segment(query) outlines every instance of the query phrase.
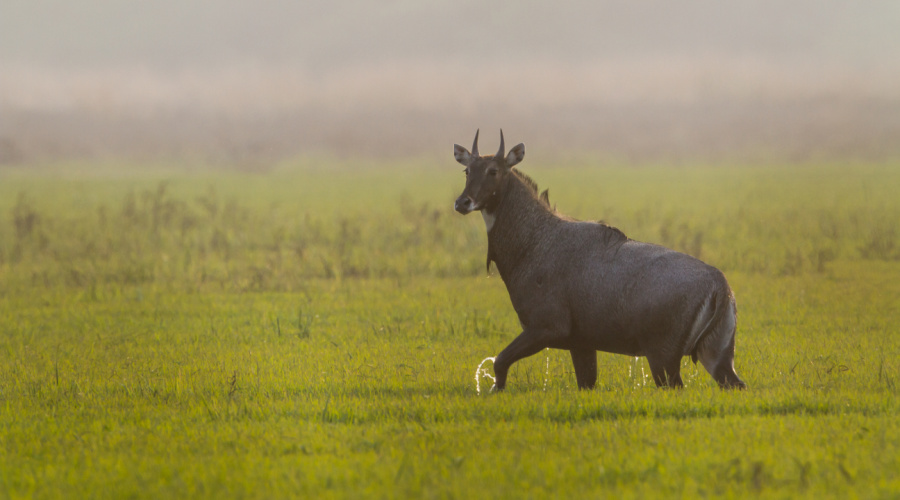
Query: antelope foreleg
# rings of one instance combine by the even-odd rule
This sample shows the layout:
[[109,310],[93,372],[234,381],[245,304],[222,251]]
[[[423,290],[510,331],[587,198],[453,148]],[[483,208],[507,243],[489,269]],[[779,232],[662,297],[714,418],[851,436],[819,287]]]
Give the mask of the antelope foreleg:
[[579,389],[591,389],[595,386],[597,378],[597,358],[596,351],[592,349],[571,349],[570,352],[574,366],[577,383]]
[[515,362],[523,358],[531,356],[539,352],[548,346],[548,342],[545,336],[525,330],[497,356],[494,362],[494,370],[496,379],[495,388],[499,391],[505,389],[507,374],[510,366]]

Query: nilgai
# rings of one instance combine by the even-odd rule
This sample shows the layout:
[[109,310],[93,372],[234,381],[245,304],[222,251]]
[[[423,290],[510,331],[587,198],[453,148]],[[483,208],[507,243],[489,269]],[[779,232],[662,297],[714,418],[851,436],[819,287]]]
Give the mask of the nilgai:
[[550,207],[547,193],[540,194],[534,181],[513,167],[524,159],[524,144],[519,144],[505,154],[502,130],[499,151],[494,155],[479,156],[477,131],[471,152],[454,144],[455,159],[466,167],[465,189],[455,202],[455,208],[461,215],[480,210],[486,226],[488,239],[487,265],[494,261],[522,326],[522,332],[494,360],[495,388],[502,391],[506,384],[508,370],[513,363],[549,347],[570,351],[579,388],[593,388],[597,378],[597,350],[647,358],[656,386],[682,387],[680,372],[682,358],[689,355],[695,363],[698,359],[722,388],[746,388],[734,369],[736,311],[735,298],[721,271],[693,257],[656,245],[631,240],[617,229],[600,223],[579,221],[561,215]]

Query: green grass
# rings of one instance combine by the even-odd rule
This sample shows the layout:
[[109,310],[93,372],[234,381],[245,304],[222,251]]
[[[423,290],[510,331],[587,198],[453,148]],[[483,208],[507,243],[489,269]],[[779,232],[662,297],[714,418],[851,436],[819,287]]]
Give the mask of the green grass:
[[71,164],[0,173],[0,497],[376,497],[589,497],[632,498],[662,497],[894,498],[900,495],[900,279],[899,165],[797,165],[753,167],[524,166],[562,211],[580,218],[603,218],[634,238],[663,243],[699,256],[725,271],[737,296],[739,309],[736,366],[749,391],[721,392],[703,370],[684,360],[685,390],[655,390],[645,360],[600,353],[598,388],[578,392],[568,353],[548,350],[512,366],[507,393],[476,394],[474,373],[482,359],[495,355],[520,332],[500,277],[484,275],[485,236],[481,217],[460,217],[450,207],[464,180],[452,161],[365,165],[325,159],[287,164],[265,175],[180,169]]

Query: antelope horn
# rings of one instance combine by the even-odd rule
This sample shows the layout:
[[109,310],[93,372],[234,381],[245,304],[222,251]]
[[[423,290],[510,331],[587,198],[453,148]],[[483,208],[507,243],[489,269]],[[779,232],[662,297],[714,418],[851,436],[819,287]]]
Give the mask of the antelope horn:
[[474,140],[471,154],[476,157],[479,156],[478,149],[478,138],[480,130],[481,129],[477,129],[475,137]]
[[503,158],[505,153],[504,140],[502,129],[500,131],[501,138],[500,145],[498,152],[495,156],[495,158]]

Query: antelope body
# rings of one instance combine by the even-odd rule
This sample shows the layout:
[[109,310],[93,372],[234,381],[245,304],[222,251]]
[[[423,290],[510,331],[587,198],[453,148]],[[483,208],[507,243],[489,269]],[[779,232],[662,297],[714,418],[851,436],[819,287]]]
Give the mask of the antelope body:
[[736,325],[736,306],[732,292],[721,271],[690,256],[656,245],[630,240],[619,230],[600,223],[577,221],[560,215],[551,209],[546,192],[538,194],[537,185],[513,167],[524,159],[524,144],[518,144],[505,155],[502,130],[499,153],[479,157],[477,132],[471,153],[462,146],[454,145],[455,160],[466,166],[466,184],[454,207],[462,215],[481,210],[488,233],[487,265],[493,261],[504,283],[523,329],[520,335],[495,358],[495,389],[504,389],[510,365],[547,347],[570,350],[579,388],[593,388],[597,378],[597,351],[646,357],[657,386],[682,387],[680,373],[681,359],[688,355],[700,362],[722,388],[745,388],[745,384],[735,372],[733,363]]

